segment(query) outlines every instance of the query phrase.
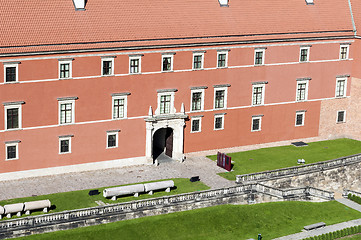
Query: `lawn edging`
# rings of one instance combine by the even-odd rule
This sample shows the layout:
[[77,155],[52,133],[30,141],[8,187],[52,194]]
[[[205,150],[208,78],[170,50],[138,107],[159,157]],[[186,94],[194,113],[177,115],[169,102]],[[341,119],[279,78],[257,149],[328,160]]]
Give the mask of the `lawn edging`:
[[262,181],[280,178],[300,175],[337,168],[359,163],[361,162],[361,152],[360,154],[356,154],[331,160],[330,160],[298,166],[278,169],[274,170],[266,171],[255,173],[239,175],[236,176],[236,183],[252,182],[257,181]]

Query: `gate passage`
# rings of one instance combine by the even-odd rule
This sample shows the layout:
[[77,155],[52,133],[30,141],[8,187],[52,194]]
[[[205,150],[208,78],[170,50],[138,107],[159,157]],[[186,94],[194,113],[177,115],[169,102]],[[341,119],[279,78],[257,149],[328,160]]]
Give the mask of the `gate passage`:
[[221,167],[227,170],[227,171],[231,171],[232,166],[231,165],[231,157],[228,156],[224,153],[218,152],[217,155],[217,166]]

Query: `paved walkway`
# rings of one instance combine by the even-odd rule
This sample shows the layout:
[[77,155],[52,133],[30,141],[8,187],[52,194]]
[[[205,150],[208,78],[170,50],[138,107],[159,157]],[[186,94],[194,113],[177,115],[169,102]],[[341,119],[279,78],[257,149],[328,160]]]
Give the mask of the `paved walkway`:
[[[355,219],[357,220],[353,220],[332,225],[327,226],[322,228],[309,231],[307,231],[303,230],[302,232],[282,237],[274,239],[275,240],[300,240],[305,238],[310,237],[321,235],[330,232],[332,232],[346,228],[357,226],[361,225],[361,219]],[[361,212],[361,205],[358,204],[350,200],[343,198],[335,200],[346,206]]]
[[229,181],[216,174],[220,172],[225,172],[225,170],[217,167],[215,162],[203,156],[192,156],[182,163],[174,161],[161,164],[159,166],[151,165],[146,165],[125,167],[83,172],[62,174],[49,176],[29,178],[25,179],[6,181],[0,182],[0,200],[38,195],[87,189],[126,184],[155,180],[174,178],[189,178],[193,176],[200,176],[200,180],[213,189],[216,188],[227,187],[236,185],[234,181]]

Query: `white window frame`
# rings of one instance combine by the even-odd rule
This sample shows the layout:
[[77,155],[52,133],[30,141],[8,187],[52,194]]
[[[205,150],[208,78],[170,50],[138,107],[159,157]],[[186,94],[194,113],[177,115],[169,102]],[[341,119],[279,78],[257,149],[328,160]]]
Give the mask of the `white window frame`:
[[[162,72],[169,72],[173,71],[173,70],[174,54],[163,54],[162,57],[161,64],[161,68]],[[171,59],[171,65],[170,70],[164,70],[163,67],[163,59],[167,57],[170,57]]]
[[[67,154],[72,153],[72,145],[71,140],[72,136],[60,136],[59,139],[59,154]],[[69,142],[69,151],[67,152],[61,152],[61,141],[63,141],[64,139],[65,141],[68,140]]]
[[[338,98],[342,98],[346,97],[347,87],[347,77],[337,77],[336,80],[335,93],[335,97]],[[337,96],[338,88],[337,90],[338,83],[339,81],[343,81],[345,82],[344,87],[343,94],[339,96]]]
[[[17,130],[22,129],[22,104],[8,104],[10,105],[5,105],[4,108],[5,114],[4,112],[5,120],[5,130],[8,131]],[[14,128],[8,129],[7,122],[7,110],[10,109],[14,109],[17,108],[18,110],[18,128]]]
[[[127,117],[127,95],[115,96],[117,95],[113,96],[112,97],[112,114],[111,119],[115,120],[122,119],[126,119]],[[115,118],[114,115],[114,100],[118,100],[119,99],[123,99],[124,101],[124,110],[123,114],[124,116],[120,118]]]
[[[59,59],[58,62],[58,78],[61,79],[68,79],[72,78],[72,61],[74,60],[65,60]],[[63,64],[69,64],[69,77],[65,77],[61,78],[61,65]]]
[[[75,99],[73,100],[58,100],[58,124],[61,125],[67,125],[74,124],[75,122]],[[71,112],[72,116],[71,117],[71,122],[69,123],[61,123],[61,105],[64,104],[68,104],[70,103],[72,107]]]
[[[295,127],[297,127],[304,126],[305,120],[305,111],[297,111],[295,117]],[[297,121],[297,117],[298,115],[302,115],[302,124],[299,124],[298,126]]]
[[[141,69],[141,61],[142,57],[140,56],[129,56],[129,74],[140,74],[142,72]],[[134,60],[138,60],[138,72],[136,73],[132,73],[131,70],[131,61]],[[162,59],[162,64],[163,62],[163,57]],[[163,68],[163,63],[162,66]]]
[[[203,70],[204,68],[204,52],[195,52],[193,53],[192,62],[192,70]],[[199,68],[194,68],[194,62],[195,62],[194,60],[195,56],[201,56],[201,67]]]
[[[229,50],[222,50],[217,51],[217,61],[216,65],[217,63],[217,68],[227,68],[228,66],[228,54]],[[218,64],[219,59],[219,55],[222,55],[220,54],[224,54],[226,55],[225,62],[225,66],[223,67],[219,67]]]
[[[219,110],[226,109],[227,107],[228,90],[228,87],[214,87],[214,88],[213,109],[215,110]],[[222,108],[216,108],[216,91],[220,91],[218,90],[224,90],[224,107]]]
[[[252,95],[251,102],[252,100],[251,105],[254,106],[259,106],[264,105],[265,91],[265,84],[253,84],[252,87]],[[259,104],[254,104],[254,88],[256,88],[257,87],[262,87],[262,96],[261,103]]]
[[[101,75],[104,76],[110,76],[114,75],[114,57],[102,57],[101,60]],[[111,73],[106,75],[104,75],[103,70],[103,62],[106,61],[111,61]]]
[[[257,132],[263,130],[261,129],[262,123],[262,116],[252,116],[251,125],[251,132]],[[255,120],[259,120],[259,128],[255,130],[253,130],[254,119]]]
[[[18,142],[8,142],[10,143],[5,143],[5,151],[6,159],[5,159],[6,161],[17,160],[19,159],[19,148],[18,144],[19,146]],[[16,157],[14,158],[9,159],[8,156],[8,150],[7,148],[12,146],[15,146],[16,148]]]
[[[310,52],[310,47],[308,46],[301,46],[300,48],[299,57],[299,61],[300,63],[305,62],[309,62]],[[307,50],[307,53],[306,60],[302,61],[301,58],[302,54],[301,56],[302,50]]]
[[[118,136],[119,130],[115,130],[111,131],[107,131],[106,142],[106,149],[109,149],[118,148]],[[108,137],[111,135],[115,135],[116,139],[115,142],[116,140],[116,145],[111,147],[109,146]]]
[[[205,93],[205,89],[193,89],[195,90],[191,90],[190,108],[190,112],[199,112],[204,111],[204,105]],[[193,100],[193,93],[201,93],[201,109],[199,110],[192,110]]]
[[[336,123],[345,123],[346,121],[346,110],[340,110],[338,111],[337,112],[336,119]],[[338,117],[340,112],[344,112],[343,121],[338,121]]]
[[[198,117],[191,117],[191,131],[189,132],[193,133],[196,133],[201,132],[202,121],[202,117],[196,116]],[[199,130],[197,131],[193,131],[193,121],[195,120],[199,120]]]
[[[348,60],[349,58],[349,51],[350,47],[349,49],[350,44],[340,44],[339,59],[340,60]],[[341,51],[343,47],[346,47],[347,51],[346,54],[346,58],[341,58]]]
[[[155,112],[156,115],[160,115],[175,114],[176,110],[174,106],[175,96],[175,91],[161,91],[163,92],[158,92],[157,97],[157,108]],[[166,95],[170,95],[171,99],[170,100],[170,112],[168,113],[160,113],[160,109],[161,97]]]
[[[256,48],[254,52],[254,66],[259,66],[264,65],[265,59],[265,48],[258,48],[258,49]],[[262,63],[258,64],[256,64],[256,56],[258,52],[262,52]]]
[[[296,102],[303,102],[308,100],[308,90],[309,80],[304,80],[300,81],[297,81],[296,88]],[[305,99],[299,99],[298,94],[298,88],[299,84],[306,84],[305,91]]]
[[[18,64],[20,63],[15,63],[11,62],[13,63],[3,63],[4,65],[4,83],[9,84],[13,83],[17,83],[18,81]],[[15,75],[16,73],[15,81],[11,82],[7,82],[6,79],[6,68],[10,68],[10,67],[14,67],[16,68],[15,72],[16,71]]]
[[[215,131],[220,130],[224,130],[224,118],[225,114],[215,114],[214,117],[214,121],[213,126]],[[222,118],[222,124],[221,128],[215,128],[216,119],[218,118]]]

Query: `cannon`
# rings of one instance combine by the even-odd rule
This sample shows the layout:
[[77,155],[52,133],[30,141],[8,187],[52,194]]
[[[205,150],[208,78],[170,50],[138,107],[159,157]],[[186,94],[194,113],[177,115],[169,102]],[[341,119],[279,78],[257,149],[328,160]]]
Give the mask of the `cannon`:
[[29,215],[31,210],[43,209],[43,212],[46,213],[47,213],[49,208],[50,208],[51,204],[50,200],[46,199],[48,200],[43,200],[27,202],[24,203],[24,210],[26,215]]
[[24,207],[24,203],[14,203],[16,204],[12,204],[4,205],[5,213],[7,218],[11,218],[11,214],[16,213],[17,213],[17,216],[21,217],[21,212],[23,211]]
[[155,182],[149,183],[144,184],[145,192],[149,192],[150,196],[151,195],[154,193],[152,192],[156,190],[167,189],[164,191],[169,192],[170,192],[170,188],[173,187],[174,187],[174,181],[170,180],[166,180],[168,181]]
[[132,185],[117,187],[104,189],[103,192],[103,196],[106,197],[113,197],[110,199],[115,200],[116,200],[117,195],[118,196],[134,194],[135,198],[139,196],[139,193],[144,192],[144,185],[142,184],[135,184],[137,185]]

